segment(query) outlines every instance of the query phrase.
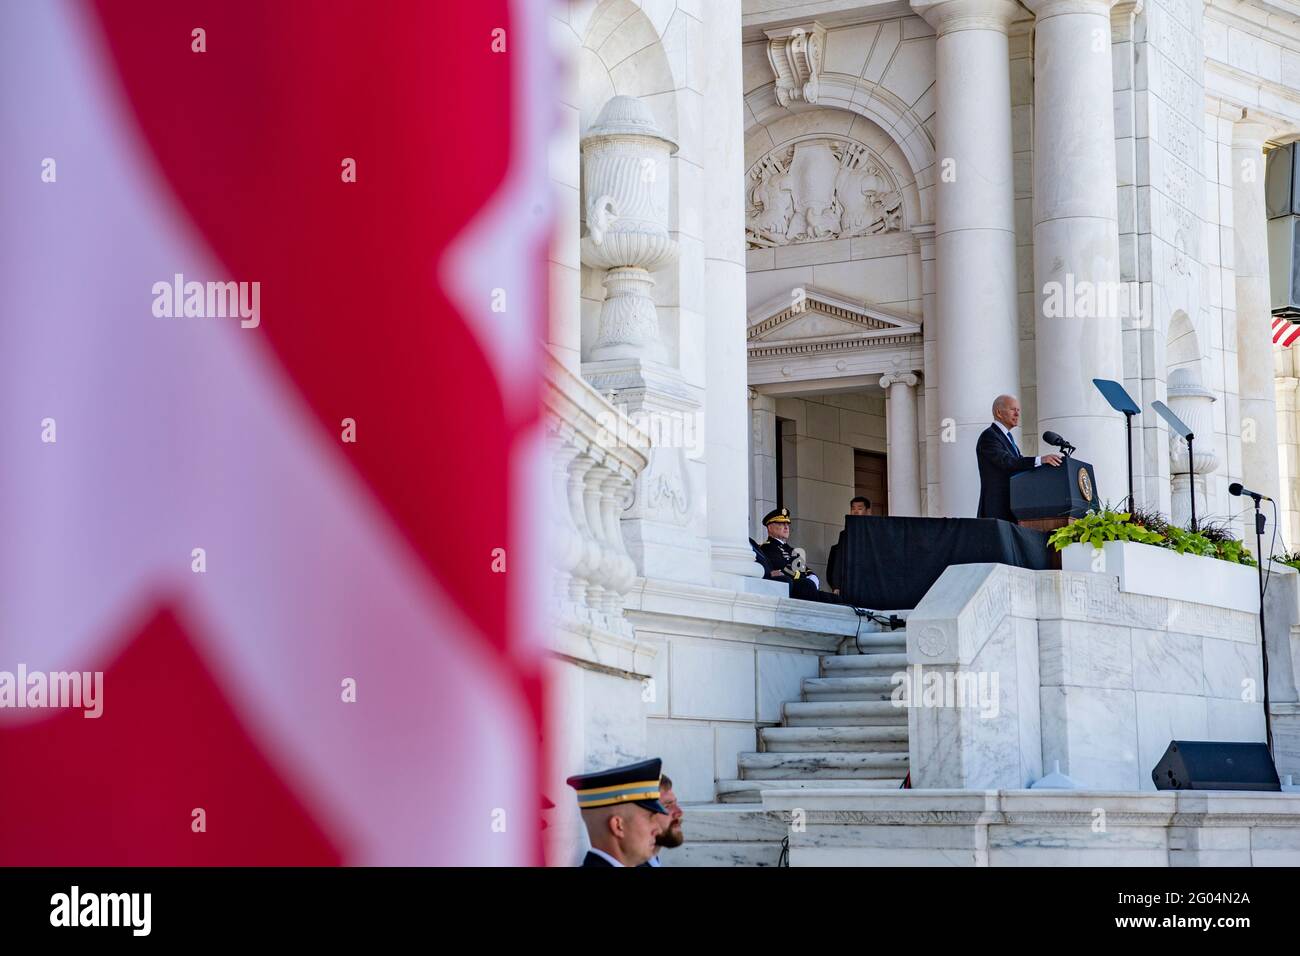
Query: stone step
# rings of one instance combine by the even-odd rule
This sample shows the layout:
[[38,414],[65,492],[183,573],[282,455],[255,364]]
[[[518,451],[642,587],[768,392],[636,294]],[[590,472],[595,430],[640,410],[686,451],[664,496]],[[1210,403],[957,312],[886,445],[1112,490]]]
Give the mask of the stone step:
[[806,778],[798,780],[767,779],[721,780],[717,782],[718,802],[734,804],[740,803],[761,804],[761,790],[820,789],[899,789],[904,779],[901,775],[895,779],[873,778],[856,778],[820,779]]
[[778,844],[787,834],[787,813],[744,804],[715,804],[683,805],[682,825],[687,845],[703,843],[774,841]]
[[908,731],[906,723],[897,725],[881,726],[813,727],[809,726],[781,727],[768,727],[761,730],[762,746],[765,752],[773,753],[790,752],[800,753],[813,752],[885,752],[908,751]]
[[808,702],[837,700],[848,701],[891,700],[898,683],[891,676],[874,676],[856,677],[804,678],[801,685],[803,699]]
[[738,756],[740,778],[750,780],[789,780],[793,779],[900,778],[906,775],[908,768],[908,752],[895,752],[747,753]]
[[849,652],[844,656],[852,656],[856,653],[861,654],[892,652],[906,652],[906,633],[904,629],[894,631],[869,632],[859,634],[856,641],[850,636],[842,646]]
[[821,658],[821,677],[871,676],[906,671],[907,663],[906,652],[893,653],[854,654],[825,656]]
[[784,724],[789,727],[834,727],[876,725],[907,726],[907,712],[905,707],[896,707],[893,701],[834,701],[788,702],[783,705]]

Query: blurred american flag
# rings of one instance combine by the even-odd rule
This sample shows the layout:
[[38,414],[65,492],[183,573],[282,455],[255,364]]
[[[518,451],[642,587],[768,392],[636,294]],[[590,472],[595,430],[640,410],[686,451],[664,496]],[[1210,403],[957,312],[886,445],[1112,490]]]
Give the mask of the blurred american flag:
[[[533,476],[540,469],[540,356],[549,211],[543,141],[550,111],[544,4],[533,2],[60,0],[0,7],[0,95],[5,116],[0,171],[0,531],[0,669],[104,671],[104,716],[94,721],[73,710],[0,710],[0,864],[538,864],[543,692]],[[261,282],[261,326],[220,318],[159,318],[151,314],[152,286],[179,273],[195,281]],[[206,550],[206,573],[191,571],[192,549]],[[356,420],[356,443],[341,441],[343,419]],[[355,158],[357,182],[342,182],[341,163]],[[56,420],[57,442],[41,441],[43,420]],[[356,680],[356,703],[342,702],[342,682]],[[41,181],[45,159],[56,160],[56,181]],[[206,833],[192,829],[195,809],[204,810]],[[202,28],[207,52],[194,52],[194,30]]]

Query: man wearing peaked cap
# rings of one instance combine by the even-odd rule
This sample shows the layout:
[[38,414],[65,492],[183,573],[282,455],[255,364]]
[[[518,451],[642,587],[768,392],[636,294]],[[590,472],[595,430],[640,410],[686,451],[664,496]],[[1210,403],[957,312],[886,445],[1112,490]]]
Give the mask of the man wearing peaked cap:
[[762,520],[769,536],[760,548],[769,579],[789,582],[789,595],[794,598],[832,603],[840,603],[838,598],[820,590],[820,583],[816,575],[808,571],[801,560],[796,560],[795,549],[788,544],[791,526],[791,518],[787,508],[779,508],[769,512]]
[[602,771],[569,777],[566,782],[577,791],[578,802],[592,847],[582,863],[583,867],[638,867],[656,853],[656,815],[669,813],[660,802],[661,759],[655,758],[634,764]]

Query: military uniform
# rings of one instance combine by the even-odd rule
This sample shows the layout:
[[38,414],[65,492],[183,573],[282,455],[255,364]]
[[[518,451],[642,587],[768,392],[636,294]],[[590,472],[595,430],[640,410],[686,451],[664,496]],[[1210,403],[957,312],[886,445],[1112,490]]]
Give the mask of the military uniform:
[[[669,814],[660,801],[661,759],[654,758],[634,764],[608,770],[569,777],[565,782],[576,790],[580,810],[588,810],[631,802],[658,814]],[[581,867],[615,867],[623,865],[600,851],[592,850],[585,855]]]
[[[830,603],[840,603],[836,596],[822,591],[816,574],[796,566],[795,549],[786,542],[769,536],[759,548],[764,560],[769,579],[789,582],[790,597]],[[785,507],[769,512],[763,519],[764,527],[772,523],[790,523],[789,511]],[[770,572],[778,572],[775,576]]]

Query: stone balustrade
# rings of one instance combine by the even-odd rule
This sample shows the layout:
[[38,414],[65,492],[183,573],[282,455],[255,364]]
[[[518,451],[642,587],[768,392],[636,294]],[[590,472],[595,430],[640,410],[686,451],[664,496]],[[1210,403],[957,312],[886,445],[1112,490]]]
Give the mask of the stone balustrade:
[[635,478],[647,465],[648,436],[586,382],[553,359],[549,359],[544,403],[551,486],[549,551],[553,570],[550,600],[552,616],[563,629],[632,639],[632,628],[623,614],[623,599],[635,579],[637,570],[624,542],[620,519],[633,494]]

